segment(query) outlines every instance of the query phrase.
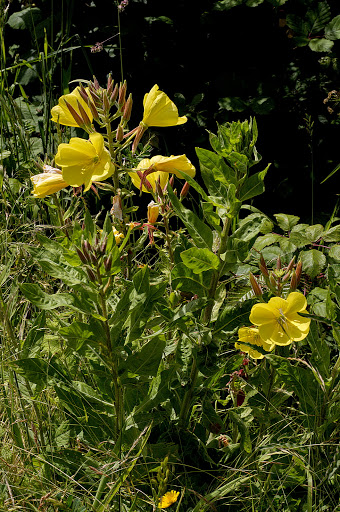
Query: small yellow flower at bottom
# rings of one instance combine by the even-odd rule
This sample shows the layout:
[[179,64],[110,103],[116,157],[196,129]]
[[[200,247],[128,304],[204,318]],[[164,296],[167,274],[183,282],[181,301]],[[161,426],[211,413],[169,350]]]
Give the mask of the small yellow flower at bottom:
[[234,347],[241,351],[247,353],[251,358],[256,359],[261,359],[265,356],[254,348],[244,344],[244,343],[248,343],[252,345],[260,347],[267,351],[273,350],[275,344],[266,342],[260,337],[259,330],[254,327],[243,327],[238,330],[239,342],[241,343],[236,342]]
[[177,501],[178,497],[180,493],[172,490],[173,491],[166,492],[160,499],[157,507],[162,509],[167,508]]

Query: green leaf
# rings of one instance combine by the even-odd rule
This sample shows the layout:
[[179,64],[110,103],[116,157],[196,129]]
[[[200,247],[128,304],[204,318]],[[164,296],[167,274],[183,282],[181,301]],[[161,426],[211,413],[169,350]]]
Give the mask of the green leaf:
[[222,331],[225,332],[231,332],[237,328],[241,327],[244,325],[249,325],[249,316],[251,308],[255,301],[256,300],[252,299],[239,304],[233,305],[227,305],[220,313],[216,322],[213,334],[214,336]]
[[284,231],[289,231],[297,224],[300,219],[299,217],[293,215],[289,215],[280,213],[278,214],[274,214],[274,216],[280,228]]
[[315,249],[312,249],[308,251],[301,251],[300,256],[302,263],[303,272],[307,273],[312,279],[316,277],[324,267],[326,263],[326,259],[325,255],[321,252]]
[[195,274],[199,274],[204,271],[212,269],[218,269],[220,262],[218,256],[208,249],[204,249],[194,247],[182,252],[180,255],[182,260],[186,266],[192,270]]
[[339,242],[340,240],[340,224],[339,224],[335,226],[326,231],[323,235],[323,240],[327,242]]
[[239,194],[239,201],[243,202],[251,198],[261,194],[264,192],[265,188],[263,181],[271,164],[267,164],[269,165],[262,171],[252,175],[246,179],[241,188]]
[[75,321],[69,325],[64,327],[59,330],[59,334],[67,340],[69,345],[72,349],[76,351],[80,350],[84,343],[89,340],[96,341],[98,334],[98,330],[93,331],[88,324],[81,322]]
[[290,240],[293,244],[299,248],[310,244],[310,240],[306,235],[306,231],[309,226],[308,224],[297,224],[297,225],[293,227],[290,233]]
[[243,154],[241,154],[237,152],[232,152],[227,157],[228,161],[231,165],[238,173],[245,174],[247,173],[249,162],[247,156]]
[[245,421],[241,418],[238,410],[234,411],[229,410],[229,416],[233,423],[236,424],[241,436],[241,448],[247,453],[251,453],[252,451],[252,444],[251,442],[249,430]]
[[256,240],[254,247],[256,250],[261,251],[263,248],[273,244],[280,241],[281,237],[279,235],[272,233],[267,234],[262,236],[259,236]]
[[153,337],[149,342],[145,344],[139,352],[137,351],[130,355],[125,362],[123,366],[133,373],[138,375],[151,376],[156,376],[158,371],[159,366],[165,346],[165,340],[158,337]]
[[332,48],[334,44],[334,42],[324,38],[318,39],[319,38],[315,38],[311,40],[310,39],[309,46],[312,51],[319,52],[329,52]]
[[[214,194],[214,187],[211,192],[210,191],[209,187],[213,187],[213,183],[215,181],[217,181],[228,187],[230,183],[237,184],[235,171],[229,167],[221,156],[211,151],[204,149],[196,147],[195,150],[200,162],[201,173],[204,181],[210,193]],[[220,129],[223,127],[219,127],[219,131]]]
[[196,274],[183,263],[178,263],[173,269],[171,273],[171,281],[173,288],[179,290],[201,296],[205,296],[207,292],[210,282],[211,271],[207,271],[206,273]]
[[307,23],[300,17],[294,14],[288,14],[286,18],[286,22],[289,28],[290,28],[298,35],[303,35],[307,37],[308,37],[309,32],[309,28]]
[[195,215],[192,211],[185,208],[180,202],[174,194],[170,186],[168,186],[167,190],[173,207],[177,214],[184,224],[193,239],[198,247],[206,247],[209,249],[211,249],[213,242],[213,235],[211,229]]
[[7,22],[10,27],[14,29],[18,29],[22,30],[27,28],[32,29],[35,24],[41,19],[41,10],[37,7],[30,7],[14,13],[9,17]]
[[[306,14],[305,18],[308,24],[309,32],[311,34],[316,34],[321,31],[330,20],[331,16],[330,8],[327,2],[318,2],[317,7],[313,9],[309,9]],[[319,51],[321,50],[316,50]]]
[[43,337],[45,333],[46,313],[43,311],[41,311],[28,333],[23,343],[21,351],[21,357],[25,358],[29,355],[30,351],[35,348],[35,347]]
[[149,271],[148,266],[145,265],[145,266],[134,275],[133,280],[134,287],[137,294],[144,294],[142,293],[148,294],[150,290],[149,275]]
[[340,39],[340,15],[338,15],[332,19],[325,28],[325,37],[330,40],[335,40]]
[[45,293],[37,284],[21,284],[20,288],[25,297],[36,306],[43,310],[51,310],[60,307],[69,307],[74,310],[89,313],[95,312],[93,306],[85,301],[78,298],[70,293],[61,293],[53,294]]

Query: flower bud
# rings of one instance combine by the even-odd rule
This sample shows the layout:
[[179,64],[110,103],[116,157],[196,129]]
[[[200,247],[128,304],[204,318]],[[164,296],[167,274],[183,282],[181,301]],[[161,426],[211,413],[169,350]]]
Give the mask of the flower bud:
[[301,259],[297,264],[295,272],[296,272],[297,286],[298,286],[300,281],[302,270],[302,264]]
[[86,112],[80,102],[77,99],[77,102],[78,108],[82,118],[84,121],[85,126],[90,127],[91,125],[91,121],[88,116]]
[[293,270],[292,269],[294,265],[295,260],[295,256],[293,256],[293,257],[290,261],[287,267],[287,271]]
[[153,201],[151,201],[148,205],[147,209],[147,213],[148,223],[153,225],[154,224],[156,223],[159,213],[159,205],[157,204]]
[[109,98],[108,99],[107,91],[103,91],[102,106],[104,113],[106,113],[108,114],[110,109],[110,105]]
[[276,264],[277,269],[281,269],[282,268],[282,264],[280,256],[278,256],[277,261],[277,266]]
[[93,78],[93,84],[96,90],[100,89],[100,86],[98,81],[94,75]]
[[81,261],[86,264],[88,263],[88,260],[84,254],[80,249],[76,247],[76,251]]
[[186,181],[180,193],[180,199],[184,199],[187,195],[190,187],[190,184]]
[[137,172],[137,174],[141,180],[140,189],[141,191],[143,186],[150,192],[154,191],[153,190],[152,186],[145,176],[143,172],[139,171],[135,171]]
[[272,272],[271,272],[269,276],[269,279],[271,286],[275,288],[276,290],[277,284],[276,280],[275,278]]
[[290,286],[289,293],[294,292],[297,288],[297,278],[295,270],[293,269],[291,276]]
[[88,253],[92,251],[92,247],[90,243],[90,242],[87,241],[89,240],[84,240],[86,241],[82,241],[82,247],[84,254],[86,250]]
[[132,108],[132,103],[133,103],[132,99],[132,95],[130,94],[125,104],[123,113],[123,117],[122,119],[124,123],[126,123],[130,120]]
[[107,85],[107,93],[108,97],[110,97],[112,93],[114,84],[114,80],[113,82],[111,72],[108,76]]
[[65,98],[64,101],[67,108],[71,114],[75,121],[79,127],[84,127],[86,124],[78,112],[69,104]]
[[78,89],[80,94],[86,103],[88,104],[89,100],[89,98],[85,89],[83,85],[81,84],[79,84],[79,89]]
[[173,188],[174,182],[174,176],[172,175],[169,181],[169,183],[171,187],[172,188]]
[[92,269],[90,267],[86,267],[86,270],[89,278],[91,282],[96,282],[96,276]]
[[262,290],[254,275],[251,273],[250,272],[249,277],[251,286],[255,295],[259,297],[262,297]]
[[123,140],[124,136],[124,132],[123,128],[121,124],[119,124],[116,133],[116,140],[117,142],[121,142]]
[[114,104],[117,98],[118,94],[118,84],[116,84],[111,94],[110,99],[110,103],[111,105]]
[[125,80],[123,84],[120,84],[119,91],[118,102],[118,106],[119,110],[121,110],[125,103],[125,99],[126,95],[127,87],[126,81]]
[[97,267],[98,265],[98,260],[94,253],[90,252],[89,254],[90,256],[90,260],[93,265],[93,266]]
[[142,136],[146,129],[146,127],[142,124],[140,124],[137,129],[135,133],[135,136],[132,147],[132,153],[134,154],[137,148]]
[[110,253],[104,260],[104,267],[106,272],[109,272],[111,270],[112,264],[112,254]]
[[105,254],[106,246],[107,246],[107,242],[108,238],[106,233],[104,236],[104,238],[100,246],[100,251],[102,255]]

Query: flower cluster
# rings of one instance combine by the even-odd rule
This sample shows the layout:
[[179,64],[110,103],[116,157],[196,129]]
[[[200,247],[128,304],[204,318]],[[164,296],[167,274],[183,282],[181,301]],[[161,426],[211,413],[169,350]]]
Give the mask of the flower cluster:
[[303,294],[296,292],[291,292],[286,299],[279,297],[272,297],[268,303],[260,303],[256,304],[252,307],[249,319],[253,326],[251,327],[243,327],[239,329],[239,339],[235,346],[244,352],[248,353],[251,358],[258,359],[263,358],[263,353],[257,350],[256,347],[260,347],[265,351],[272,351],[276,345],[283,346],[289,345],[294,341],[302,341],[308,334],[310,326],[310,319],[299,314],[307,313],[306,307],[307,303],[306,299]]
[[[85,192],[89,190],[94,182],[100,182],[113,176],[115,188],[119,189],[118,174],[120,166],[116,156],[130,144],[134,153],[144,132],[151,126],[160,127],[181,125],[188,120],[185,116],[180,117],[176,106],[163,91],[160,91],[158,85],[154,85],[144,98],[144,110],[142,120],[136,128],[128,132],[126,126],[131,117],[132,105],[132,95],[127,96],[126,82],[117,86],[109,75],[106,88],[101,87],[96,79],[85,87],[81,84],[70,93],[60,97],[58,103],[51,111],[51,120],[59,125],[83,128],[89,135],[88,140],[74,136],[68,143],[60,143],[55,158],[55,163],[59,168],[45,168],[44,173],[31,177],[34,186],[33,195],[39,199],[67,187],[84,187]],[[150,159],[143,159],[133,171],[129,172],[133,184],[145,192],[155,192],[157,180],[162,190],[166,187],[171,172],[182,179],[181,171],[193,177],[195,173],[195,168],[185,155],[166,157],[158,155]],[[102,134],[93,127],[95,121],[101,129],[106,129],[106,133]],[[118,118],[118,126],[114,130],[110,123]],[[111,112],[112,107],[116,107],[116,113]]]

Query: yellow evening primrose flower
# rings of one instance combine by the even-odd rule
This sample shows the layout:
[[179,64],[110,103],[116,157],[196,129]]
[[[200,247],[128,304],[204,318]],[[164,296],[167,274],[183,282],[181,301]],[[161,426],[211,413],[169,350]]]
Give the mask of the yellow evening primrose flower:
[[275,347],[275,343],[267,342],[263,341],[259,334],[259,330],[255,327],[241,327],[238,332],[239,340],[235,343],[235,347],[241,351],[246,353],[254,359],[261,359],[265,356],[262,353],[251,347],[243,344],[243,342],[248,343],[252,345],[258,346],[269,352]]
[[[165,157],[160,155],[156,155],[150,159],[144,159],[140,161],[137,167],[137,170],[143,172],[147,170],[149,171],[146,178],[152,187],[152,189],[155,193],[155,185],[158,179],[160,179],[160,185],[163,191],[169,179],[169,173],[174,173],[177,177],[182,178],[182,175],[177,171],[182,171],[192,177],[195,177],[195,168],[187,157],[184,155]],[[142,178],[136,173],[129,173],[133,183],[139,190]],[[143,184],[142,190],[145,192],[150,192]]]
[[143,103],[144,109],[143,119],[142,122],[145,127],[154,126],[159,127],[163,127],[179,125],[184,123],[188,120],[186,116],[178,117],[178,110],[176,106],[164,92],[160,91],[158,85],[154,85],[149,93],[145,94]]
[[260,337],[267,343],[272,343],[283,346],[288,345],[294,341],[299,341],[305,338],[308,334],[310,326],[310,319],[299,315],[298,313],[307,313],[306,309],[307,303],[306,299],[303,294],[297,292],[293,292],[288,295],[287,299],[276,297],[272,297],[268,303],[261,303],[253,305],[249,318],[250,322],[258,327]]
[[71,186],[78,187],[85,184],[84,192],[90,189],[92,182],[105,180],[113,174],[114,169],[109,152],[105,149],[103,136],[97,132],[89,134],[89,140],[82,139],[77,137],[71,138],[69,143],[60,143],[55,159],[56,164],[62,168],[62,176]]
[[43,198],[60,190],[69,186],[69,185],[63,178],[61,170],[45,165],[44,168],[44,173],[38,174],[31,177],[31,180],[33,184],[33,196],[39,198]]
[[124,238],[125,238],[124,234],[120,232],[114,227],[112,228],[115,239],[116,243],[116,245],[119,245]]
[[160,498],[159,502],[158,507],[163,509],[166,508],[167,508],[177,501],[178,497],[180,493],[172,490],[172,491],[167,492]]
[[52,121],[53,121],[62,125],[74,127],[78,127],[79,125],[74,118],[71,113],[68,109],[65,100],[67,101],[79,116],[81,119],[81,115],[77,101],[80,103],[87,115],[92,124],[93,116],[89,107],[79,92],[79,87],[76,87],[71,93],[64,95],[59,98],[58,105],[54,106],[51,110],[52,117]]

